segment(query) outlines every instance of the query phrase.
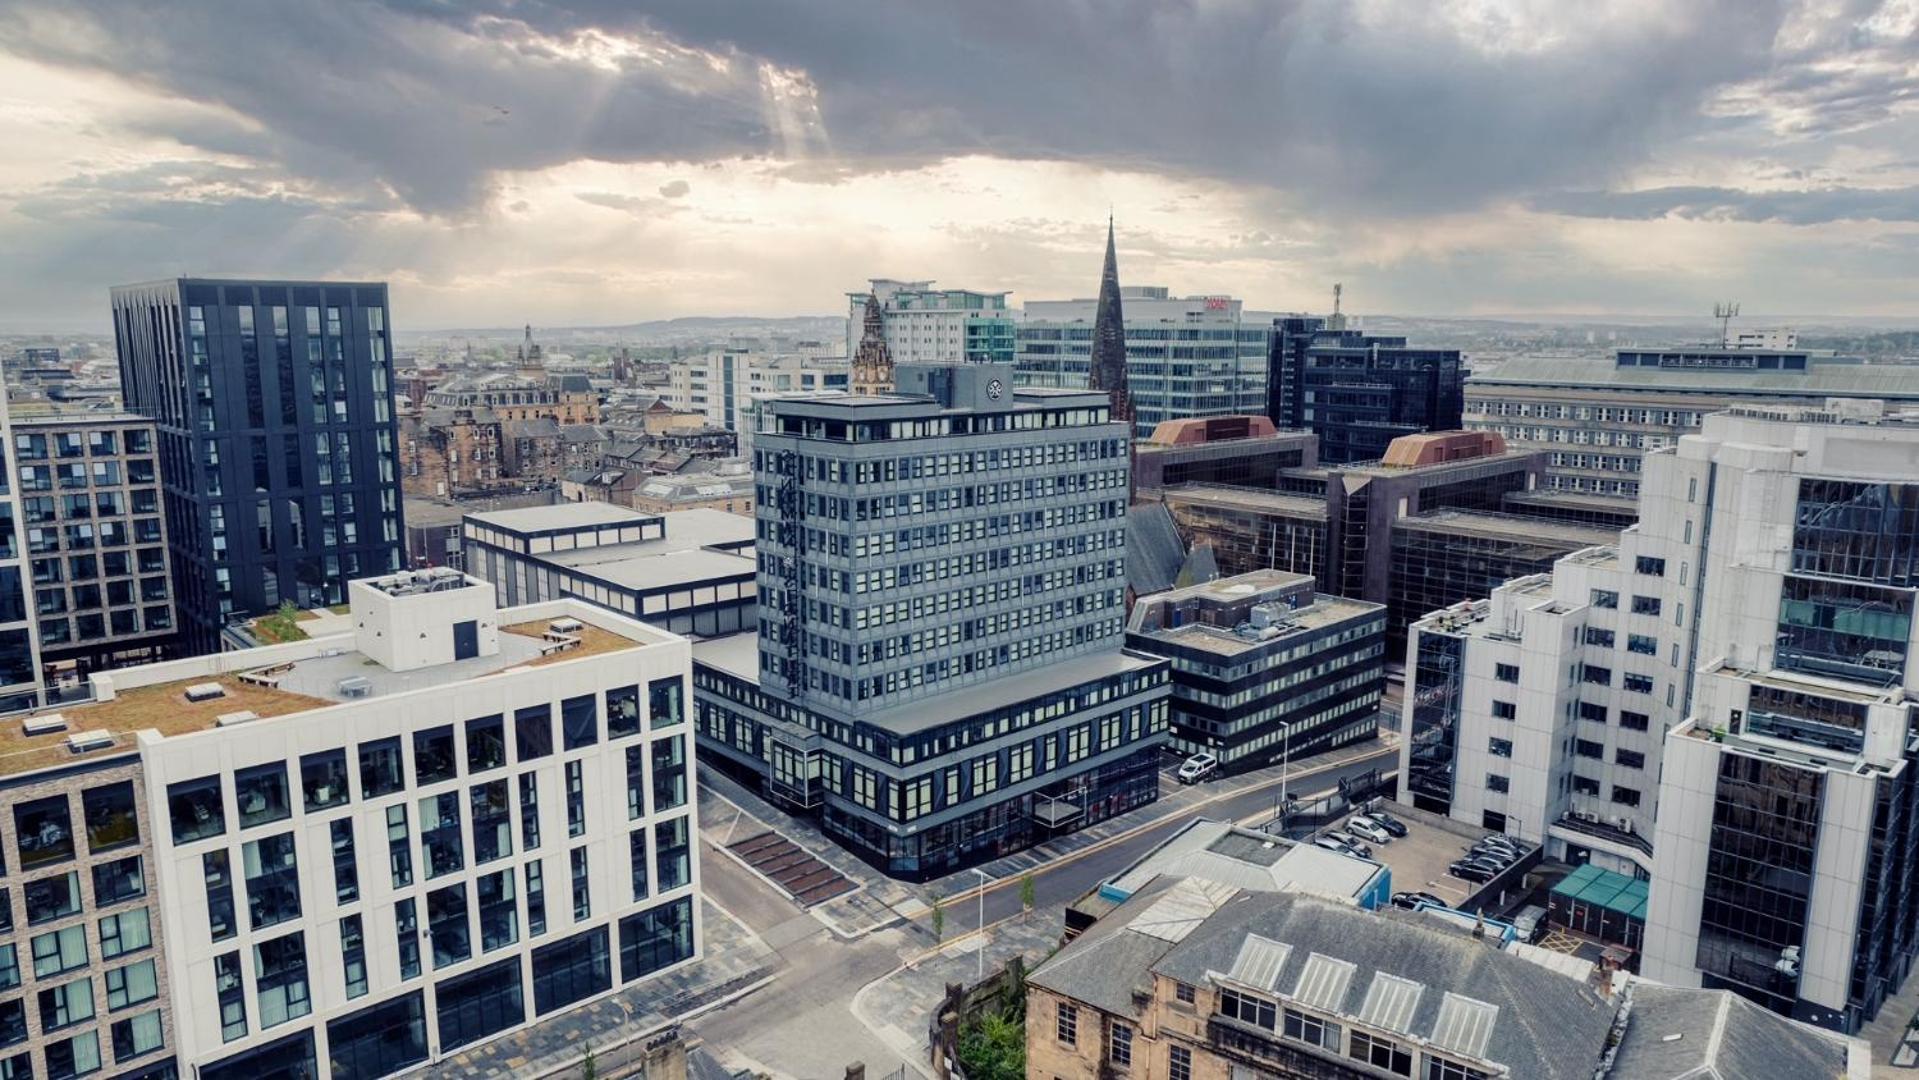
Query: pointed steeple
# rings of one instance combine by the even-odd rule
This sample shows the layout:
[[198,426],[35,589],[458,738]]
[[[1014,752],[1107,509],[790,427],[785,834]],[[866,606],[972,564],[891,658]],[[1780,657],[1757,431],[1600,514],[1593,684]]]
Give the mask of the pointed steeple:
[[1115,239],[1113,219],[1109,213],[1109,229],[1091,342],[1089,388],[1107,391],[1111,398],[1111,418],[1131,423],[1133,414],[1128,387],[1123,316],[1117,272]]
[[889,349],[885,341],[882,311],[875,293],[869,291],[864,310],[862,336],[853,360],[852,391],[860,395],[875,395],[891,393],[894,389],[894,371]]

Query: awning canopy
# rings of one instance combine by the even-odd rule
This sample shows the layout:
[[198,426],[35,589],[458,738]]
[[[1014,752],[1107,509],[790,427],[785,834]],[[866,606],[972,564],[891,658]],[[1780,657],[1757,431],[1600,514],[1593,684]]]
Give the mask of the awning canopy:
[[1588,864],[1578,868],[1553,887],[1552,894],[1563,902],[1594,906],[1643,922],[1646,917],[1648,882]]

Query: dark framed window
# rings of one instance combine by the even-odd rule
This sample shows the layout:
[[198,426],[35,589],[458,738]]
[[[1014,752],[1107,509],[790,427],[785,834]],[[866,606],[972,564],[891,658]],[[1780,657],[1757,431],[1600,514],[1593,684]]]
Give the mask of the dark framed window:
[[146,892],[142,856],[134,855],[122,859],[96,864],[92,869],[95,907],[103,907],[144,896]]
[[347,999],[354,999],[365,995],[368,991],[368,976],[366,963],[363,922],[361,916],[355,914],[342,917],[339,922],[345,990]]
[[397,951],[399,959],[402,980],[418,976],[421,970],[416,901],[411,898],[403,898],[395,903]]
[[524,868],[528,930],[528,937],[536,937],[542,935],[547,929],[544,896],[542,860],[535,859],[528,862]]
[[1662,608],[1661,598],[1633,595],[1631,602],[1631,613],[1641,615],[1659,615]]
[[90,1030],[47,1044],[44,1053],[49,1080],[67,1080],[97,1071],[101,1066],[98,1032]]
[[1634,768],[1643,768],[1645,763],[1645,755],[1640,752],[1623,749],[1616,749],[1615,754],[1615,763],[1625,767]]
[[1576,739],[1574,748],[1577,755],[1582,757],[1603,760],[1604,754],[1604,745],[1598,742],[1582,739]]
[[414,732],[414,767],[417,785],[423,786],[455,778],[459,769],[455,755],[453,730],[450,724]]
[[85,925],[77,925],[34,936],[30,941],[33,973],[36,980],[46,979],[86,967],[89,960]]
[[306,812],[313,812],[345,804],[349,801],[348,774],[345,751],[340,748],[302,756],[301,761],[302,787]]
[[640,687],[634,685],[606,691],[607,734],[610,740],[639,734],[641,729]]
[[1621,728],[1626,730],[1645,731],[1649,729],[1649,717],[1645,714],[1622,710],[1619,715],[1619,723]]
[[369,799],[400,791],[406,786],[403,756],[399,737],[393,737],[359,745],[358,751],[360,763],[361,797]]
[[133,784],[129,781],[86,789],[82,794],[82,804],[90,851],[99,853],[139,842],[139,831]]
[[77,871],[28,882],[22,887],[24,907],[28,925],[35,925],[78,914],[82,906],[80,877]]
[[694,951],[692,900],[684,897],[619,920],[621,981],[629,983],[691,958]]
[[1506,775],[1488,773],[1486,777],[1486,787],[1489,792],[1500,793],[1505,793],[1509,791],[1509,779]]
[[562,725],[565,749],[569,751],[593,745],[598,742],[598,716],[596,695],[589,694],[563,700],[561,706]]
[[68,798],[63,794],[55,796],[20,802],[13,807],[19,868],[25,872],[74,858],[75,843]]
[[358,899],[358,874],[352,818],[344,817],[329,823],[329,834],[337,903],[350,903]]
[[1501,663],[1495,665],[1495,678],[1499,681],[1509,683],[1518,683],[1520,675],[1520,670],[1517,665]]
[[687,816],[681,816],[655,825],[653,839],[659,892],[669,891],[690,883],[690,840]]
[[1641,794],[1638,790],[1615,785],[1612,790],[1612,801],[1616,804],[1628,806],[1639,806]]
[[228,852],[224,849],[207,852],[203,856],[203,874],[207,897],[209,928],[212,940],[219,941],[231,937],[237,930]]
[[517,761],[525,762],[549,756],[553,751],[552,709],[549,703],[517,709],[514,715],[514,729]]
[[82,978],[39,990],[37,996],[39,1021],[42,1032],[47,1033],[92,1019],[95,1014],[93,986],[90,978]]
[[1410,1076],[1412,1072],[1412,1057],[1409,1050],[1390,1040],[1362,1031],[1355,1030],[1351,1034],[1349,1057],[1399,1075]]
[[458,792],[448,792],[439,795],[424,797],[419,802],[419,826],[427,881],[465,868],[460,813],[460,797]]
[[482,952],[488,952],[513,944],[518,941],[517,892],[514,871],[510,868],[479,877],[475,882]]
[[140,908],[103,917],[98,923],[102,959],[109,959],[144,949],[151,946],[150,914],[146,908]]
[[534,772],[526,772],[519,777],[520,820],[521,824],[522,845],[525,851],[538,850],[541,839],[539,815],[538,774]]
[[121,968],[109,969],[105,974],[105,982],[109,1011],[116,1011],[152,1000],[158,997],[156,966],[151,958]]
[[467,960],[471,955],[471,945],[467,897],[464,883],[457,883],[430,892],[427,897],[429,932],[433,947],[434,968],[438,969]]
[[1618,592],[1610,590],[1594,589],[1590,591],[1590,602],[1593,607],[1604,609],[1616,609],[1618,605]]
[[0,1047],[7,1047],[23,1042],[28,1038],[29,1030],[26,1006],[26,999],[22,997],[0,1002]]
[[630,832],[629,845],[632,895],[635,902],[645,899],[650,894],[651,866],[648,855],[647,829],[643,826]]
[[1491,704],[1491,714],[1494,718],[1504,720],[1516,720],[1516,703],[1504,701],[1494,700]]
[[470,790],[470,801],[473,823],[474,865],[481,865],[513,854],[512,826],[512,810],[507,779],[502,779],[473,786]]
[[607,990],[611,987],[611,966],[607,928],[602,926],[560,941],[536,948],[532,954],[535,1014],[544,1015]]
[[428,1053],[423,994],[417,990],[394,999],[366,1008],[331,1021],[327,1025],[329,1060],[332,1076],[374,1079],[399,1072],[426,1060]]
[[242,848],[250,927],[257,930],[301,917],[301,903],[294,833],[290,832],[247,842]]
[[203,1067],[199,1071],[199,1080],[307,1080],[318,1075],[313,1032],[305,1030],[250,1050],[246,1050]]
[[285,761],[277,761],[235,771],[235,793],[240,827],[244,829],[283,820],[291,816],[291,805]]
[[1230,988],[1222,988],[1220,992],[1219,1009],[1222,1015],[1271,1031],[1276,1030],[1278,1021],[1278,1007],[1276,1002],[1238,992]]
[[675,735],[655,740],[652,744],[653,800],[653,813],[670,811],[684,805],[688,799],[684,735]]
[[576,760],[565,763],[566,800],[569,838],[583,835],[585,831],[585,800],[583,770],[582,762]]
[[654,730],[679,724],[685,719],[682,696],[682,679],[676,676],[652,681],[648,684],[649,703],[649,723]]
[[1635,572],[1642,575],[1661,576],[1665,574],[1666,563],[1664,559],[1646,556],[1637,556],[1635,563]]
[[1493,756],[1505,758],[1513,757],[1513,744],[1510,740],[1494,737],[1488,739],[1488,752]]
[[1652,693],[1654,689],[1654,680],[1649,676],[1627,673],[1622,678],[1622,688],[1629,692],[1648,694]]
[[591,914],[590,884],[588,862],[588,851],[584,846],[570,851],[571,882],[574,916],[576,922],[590,918]]
[[503,715],[495,714],[468,720],[465,725],[468,774],[477,773],[506,765],[505,727]]
[[1596,796],[1600,795],[1600,784],[1596,779],[1580,775],[1574,774],[1572,778],[1572,788],[1575,793]]
[[443,1051],[456,1049],[523,1023],[525,1018],[521,964],[517,957],[486,966],[472,972],[442,980],[435,984],[438,1029]]

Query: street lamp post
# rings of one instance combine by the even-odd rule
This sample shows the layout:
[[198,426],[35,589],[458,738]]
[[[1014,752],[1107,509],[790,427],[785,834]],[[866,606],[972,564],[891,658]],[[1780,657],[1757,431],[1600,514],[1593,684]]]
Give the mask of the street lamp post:
[[978,947],[976,973],[976,984],[984,981],[984,957],[987,941],[984,919],[984,898],[989,877],[983,869],[976,867],[975,872],[980,878],[978,903],[980,943]]

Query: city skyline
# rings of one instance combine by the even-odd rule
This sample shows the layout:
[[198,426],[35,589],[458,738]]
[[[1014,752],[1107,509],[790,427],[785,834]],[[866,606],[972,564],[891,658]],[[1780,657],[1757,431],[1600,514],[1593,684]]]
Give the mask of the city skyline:
[[[197,4],[142,14],[27,2],[0,17],[0,133],[36,151],[0,165],[0,239],[12,251],[5,283],[48,329],[96,329],[109,285],[188,272],[390,280],[407,326],[602,325],[685,315],[830,313],[839,292],[879,273],[1044,299],[1091,295],[1103,214],[1114,210],[1127,280],[1190,294],[1234,294],[1272,310],[1323,310],[1332,281],[1345,281],[1353,310],[1412,314],[1693,313],[1730,294],[1754,313],[1919,316],[1919,291],[1907,271],[1919,249],[1919,167],[1907,74],[1919,49],[1919,11],[1892,1],[1833,10],[1809,4],[1445,6],[1420,16],[1395,4],[1179,7],[1141,2],[1035,21],[1011,6],[981,12],[826,4],[747,17],[726,5],[357,7],[284,10]],[[288,94],[285,71],[325,72]]]

